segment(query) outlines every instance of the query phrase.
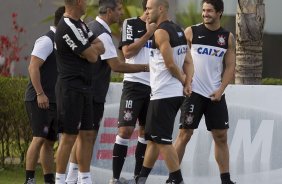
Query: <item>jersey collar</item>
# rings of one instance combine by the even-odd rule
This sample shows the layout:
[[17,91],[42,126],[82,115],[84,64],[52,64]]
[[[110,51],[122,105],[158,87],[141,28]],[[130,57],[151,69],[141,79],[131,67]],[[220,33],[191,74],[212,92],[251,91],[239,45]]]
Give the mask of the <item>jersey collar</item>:
[[97,21],[101,24],[111,33],[111,30],[107,23],[102,19],[101,18],[97,16],[96,18],[96,22]]

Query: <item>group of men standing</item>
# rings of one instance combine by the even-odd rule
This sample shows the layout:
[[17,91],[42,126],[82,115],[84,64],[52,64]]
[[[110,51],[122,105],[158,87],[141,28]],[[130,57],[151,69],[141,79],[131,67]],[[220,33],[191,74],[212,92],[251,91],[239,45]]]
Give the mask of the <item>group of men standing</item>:
[[[26,94],[26,105],[33,131],[33,139],[27,153],[26,172],[26,184],[34,184],[35,167],[39,156],[43,168],[45,184],[92,184],[90,169],[93,148],[103,114],[106,95],[110,82],[111,70],[124,73],[123,89],[120,104],[119,116],[117,124],[118,130],[113,150],[112,170],[114,175],[109,184],[135,183],[145,184],[148,177],[159,155],[162,155],[169,171],[169,177],[166,183],[177,184],[184,183],[180,167],[186,145],[199,124],[201,117],[205,115],[207,129],[211,132],[215,142],[215,156],[221,175],[222,184],[234,184],[230,179],[229,168],[229,154],[227,142],[228,116],[227,108],[224,96],[224,90],[233,77],[235,65],[235,47],[233,35],[221,27],[220,21],[223,11],[223,0],[202,0],[202,11],[203,23],[189,27],[184,31],[176,24],[169,20],[168,12],[169,8],[169,0],[142,0],[144,13],[139,17],[124,20],[120,46],[125,58],[125,63],[119,60],[112,38],[110,25],[119,22],[123,13],[121,0],[99,0],[99,14],[96,19],[86,24],[80,19],[86,10],[86,0],[65,0],[65,6],[58,9],[55,14],[55,26],[45,35],[36,41],[32,54],[29,68],[30,80]],[[133,180],[128,181],[120,178],[121,173],[127,153],[129,140],[135,128],[138,119],[139,125],[138,141],[135,153],[136,161]],[[56,176],[52,169],[53,147],[58,131],[61,135],[56,157]],[[178,135],[173,145],[172,134],[176,115],[181,107],[180,125]],[[65,175],[69,161],[69,172]]]

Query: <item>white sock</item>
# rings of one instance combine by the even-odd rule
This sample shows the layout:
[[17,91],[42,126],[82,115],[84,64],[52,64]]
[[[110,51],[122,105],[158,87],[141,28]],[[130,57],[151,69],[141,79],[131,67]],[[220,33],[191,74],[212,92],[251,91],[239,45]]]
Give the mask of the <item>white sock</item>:
[[55,184],[65,184],[65,174],[62,174],[56,173],[56,178],[55,176],[56,181],[55,179]]
[[78,164],[70,162],[69,165],[68,172],[65,182],[68,184],[76,184],[78,179]]
[[90,172],[78,172],[78,176],[81,182],[81,184],[92,184],[92,182]]

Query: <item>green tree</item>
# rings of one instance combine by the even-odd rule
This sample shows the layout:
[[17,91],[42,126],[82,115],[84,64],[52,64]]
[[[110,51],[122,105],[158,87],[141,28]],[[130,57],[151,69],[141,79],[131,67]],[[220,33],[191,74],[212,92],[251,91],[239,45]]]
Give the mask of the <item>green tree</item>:
[[183,27],[187,27],[193,25],[194,25],[201,22],[202,20],[201,13],[199,13],[199,9],[196,3],[194,2],[190,2],[187,7],[187,11],[178,13],[176,15],[176,19],[177,23],[178,23]]
[[[186,11],[182,12],[176,13],[176,22],[182,26],[184,28],[203,22],[202,21],[201,7],[198,7],[196,2],[194,1],[192,1],[188,3]],[[221,24],[224,28],[227,23],[228,23],[229,19],[229,17],[225,16],[224,15],[221,19]]]

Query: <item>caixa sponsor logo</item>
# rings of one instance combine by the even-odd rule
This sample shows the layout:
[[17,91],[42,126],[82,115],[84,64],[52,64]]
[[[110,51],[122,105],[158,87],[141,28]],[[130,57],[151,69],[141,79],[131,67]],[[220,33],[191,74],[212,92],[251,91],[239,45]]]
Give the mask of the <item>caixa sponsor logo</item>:
[[225,53],[226,52],[218,49],[210,48],[199,47],[197,50],[198,54],[207,55],[218,57],[223,57]]
[[187,53],[188,47],[187,46],[183,46],[183,47],[178,48],[177,53],[178,55],[185,54]]

